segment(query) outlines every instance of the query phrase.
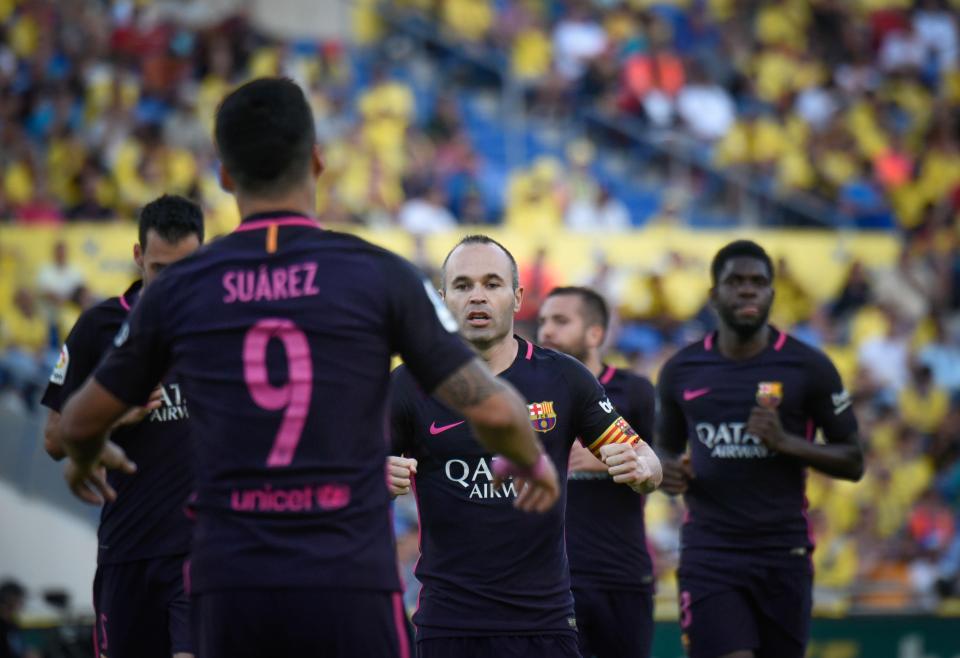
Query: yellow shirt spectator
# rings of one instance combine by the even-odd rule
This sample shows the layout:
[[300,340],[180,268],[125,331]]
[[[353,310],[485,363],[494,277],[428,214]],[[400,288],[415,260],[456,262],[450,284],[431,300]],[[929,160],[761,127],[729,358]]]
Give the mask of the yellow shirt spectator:
[[925,434],[932,434],[940,428],[949,410],[949,396],[947,391],[935,387],[929,384],[923,388],[912,385],[904,388],[900,393],[898,403],[899,411],[904,422]]
[[479,43],[487,36],[493,24],[494,17],[492,3],[487,0],[443,0],[442,15],[445,25],[458,37],[472,43]]
[[38,353],[45,349],[49,341],[49,326],[41,313],[36,312],[29,316],[22,312],[18,305],[13,305],[4,313],[0,327],[0,350],[15,346],[26,352]]
[[801,0],[790,0],[786,2],[766,3],[757,15],[755,25],[755,33],[759,41],[765,45],[771,46],[776,45],[786,46],[796,51],[805,50],[807,43],[806,35],[811,16],[808,3]]
[[548,36],[540,28],[528,28],[523,30],[517,35],[513,48],[511,63],[513,74],[521,80],[535,80],[541,78],[549,73],[552,60],[552,44]]

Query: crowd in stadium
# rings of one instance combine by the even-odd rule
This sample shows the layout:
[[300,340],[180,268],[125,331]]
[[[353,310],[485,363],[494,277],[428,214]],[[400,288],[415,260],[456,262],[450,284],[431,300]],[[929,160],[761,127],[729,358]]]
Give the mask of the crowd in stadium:
[[[746,170],[780,193],[812,193],[868,224],[891,216],[903,242],[902,256],[890,269],[872,270],[852,261],[846,281],[828,304],[818,304],[784,259],[779,264],[773,322],[829,353],[853,393],[867,452],[867,475],[856,485],[810,475],[808,492],[818,547],[815,556],[819,602],[842,610],[851,604],[894,608],[909,603],[934,608],[942,597],[960,593],[960,168],[960,1],[836,0],[613,2],[410,0],[403,7],[426,13],[479,52],[506,55],[513,75],[526,82],[533,110],[557,115],[574,102],[643,121],[651,130],[675,129],[689,137],[691,148],[720,168]],[[129,221],[143,204],[162,193],[180,193],[201,201],[212,237],[237,222],[233,200],[220,188],[210,134],[216,103],[235,82],[280,73],[296,79],[309,93],[326,162],[317,205],[323,222],[398,225],[418,234],[469,224],[620,230],[639,222],[585,172],[594,147],[580,141],[566,163],[542,162],[523,171],[491,173],[462,127],[456,99],[442,94],[432,108],[419,108],[411,88],[378,65],[362,88],[354,78],[353,51],[340,43],[286,44],[258,35],[241,18],[200,30],[141,3],[63,3],[25,0],[0,3],[0,223],[41,224],[77,221]],[[707,263],[667,253],[657,271],[616,270],[600,258],[589,280],[569,281],[544,258],[520,265],[530,294],[521,320],[531,330],[539,298],[554,285],[587,283],[604,294],[616,311],[615,356],[652,375],[667,356],[714,325],[707,307],[693,316],[676,311],[667,292],[672,278],[708,287]],[[48,263],[22,263],[0,243],[3,272],[32,272],[0,305],[0,380],[6,404],[32,413],[66,331],[93,299],[65,244],[58,244]],[[660,579],[668,587],[676,561],[680,504],[656,495],[647,503],[648,526]],[[401,555],[408,564],[416,554],[415,517],[398,513]],[[509,180],[503,199],[489,194],[490,180]]]

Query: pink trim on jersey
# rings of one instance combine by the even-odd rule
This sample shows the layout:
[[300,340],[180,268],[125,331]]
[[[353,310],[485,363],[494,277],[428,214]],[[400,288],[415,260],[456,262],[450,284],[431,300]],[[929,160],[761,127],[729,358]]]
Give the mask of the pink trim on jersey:
[[409,645],[405,620],[405,615],[402,598],[399,592],[393,593],[394,618],[399,646],[400,658],[410,658]]
[[704,347],[706,351],[711,351],[713,347],[713,341],[714,341],[712,331],[705,336],[704,342]]
[[124,309],[125,311],[129,312],[131,309],[131,307],[125,298],[126,297],[122,294],[119,298],[119,302]]
[[602,385],[606,385],[611,381],[617,370],[616,367],[608,366],[606,370],[600,376],[599,380]]
[[533,343],[528,342],[527,345],[527,349],[525,357],[526,360],[531,360],[534,351],[534,347]]
[[774,350],[779,352],[784,346],[787,340],[787,336],[786,332],[780,331],[778,338],[774,346]]
[[[414,566],[414,575],[418,569],[420,561],[422,560],[422,516],[420,510],[420,501],[416,484],[416,475],[411,478],[411,489],[416,503],[418,522],[418,549],[419,555],[416,563]],[[416,611],[420,611],[422,595],[423,588],[421,584],[417,599],[417,607]]]
[[815,435],[815,426],[813,418],[808,418],[806,424],[805,437],[808,442],[813,442]]
[[292,216],[290,217],[284,217],[273,219],[267,219],[251,221],[246,223],[241,223],[233,232],[243,232],[256,230],[266,228],[271,225],[284,226],[306,226],[320,229],[320,225],[314,220],[303,217]]
[[184,592],[189,597],[192,591],[191,565],[191,561],[188,557],[184,562],[182,566],[182,573]]
[[685,505],[685,509],[682,520],[682,524],[684,525],[688,523],[692,520],[692,518],[689,507]]
[[94,648],[93,656],[99,656],[100,654],[99,640],[97,631],[99,620],[99,612],[96,605],[96,586],[94,583],[93,590],[93,600],[95,617],[92,632],[92,636]]

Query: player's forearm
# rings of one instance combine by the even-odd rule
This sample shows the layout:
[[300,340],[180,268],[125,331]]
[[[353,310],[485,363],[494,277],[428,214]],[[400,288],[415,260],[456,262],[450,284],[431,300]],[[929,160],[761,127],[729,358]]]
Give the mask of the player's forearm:
[[98,456],[106,441],[107,433],[117,419],[121,417],[128,407],[91,378],[74,396],[69,399],[64,409],[59,423],[60,441],[68,457],[81,464],[91,462]]
[[525,468],[532,467],[537,461],[542,451],[541,447],[530,425],[528,411],[520,396],[510,388],[505,388],[501,392],[493,396],[483,404],[483,408],[468,416],[477,437],[481,444],[494,454],[499,454],[518,466]]
[[501,455],[521,468],[530,468],[536,463],[541,452],[541,447],[529,423],[529,414],[524,401],[509,383],[492,375],[487,367],[476,357],[460,368],[437,387],[434,393],[437,398],[463,415],[472,426],[480,443],[490,451]]
[[61,416],[58,412],[50,410],[44,430],[44,448],[48,455],[54,460],[59,461],[66,457],[66,453],[64,449],[60,435],[59,425]]
[[779,449],[780,453],[793,458],[806,465],[833,477],[855,481],[859,480],[863,476],[864,470],[863,454],[858,443],[853,442],[828,444],[816,444],[796,435],[787,435],[787,439]]

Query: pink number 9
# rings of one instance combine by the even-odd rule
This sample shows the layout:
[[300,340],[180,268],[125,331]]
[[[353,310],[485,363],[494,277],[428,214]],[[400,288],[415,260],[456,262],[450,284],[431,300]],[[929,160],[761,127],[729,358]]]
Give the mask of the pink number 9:
[[[312,364],[309,346],[306,336],[292,321],[285,319],[269,318],[258,321],[247,333],[244,340],[243,357],[245,381],[253,401],[261,408],[271,411],[284,410],[283,419],[268,457],[267,466],[272,468],[290,465],[299,442],[307,419],[312,392]],[[288,364],[288,381],[280,387],[273,386],[269,380],[266,361],[267,348],[271,339],[279,339],[284,346]]]

